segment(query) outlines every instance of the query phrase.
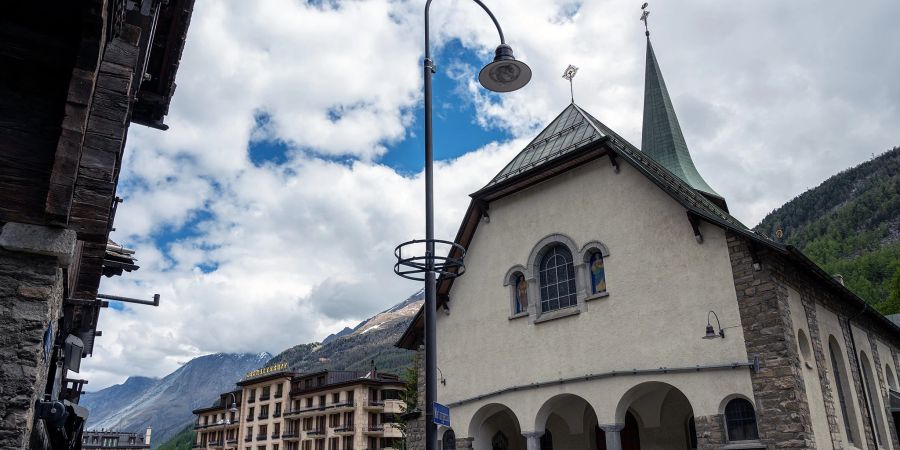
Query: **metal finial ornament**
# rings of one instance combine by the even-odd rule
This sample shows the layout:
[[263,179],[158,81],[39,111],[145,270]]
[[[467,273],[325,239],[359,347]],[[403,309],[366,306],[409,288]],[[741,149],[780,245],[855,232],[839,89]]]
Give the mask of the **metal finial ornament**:
[[576,66],[569,64],[567,68],[566,68],[562,77],[563,78],[569,81],[570,85],[570,89],[571,99],[572,103],[574,103],[574,98],[573,81],[572,81],[578,70]]
[[648,3],[645,2],[642,6],[641,8],[642,10],[642,14],[640,20],[644,22],[645,26],[645,35],[649,38],[648,17],[650,13],[650,11],[646,9],[648,8]]

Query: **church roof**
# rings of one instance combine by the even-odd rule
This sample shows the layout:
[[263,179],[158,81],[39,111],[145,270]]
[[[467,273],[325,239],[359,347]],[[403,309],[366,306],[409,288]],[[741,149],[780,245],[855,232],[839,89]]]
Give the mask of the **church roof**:
[[[688,215],[737,234],[753,243],[773,250],[777,253],[785,256],[825,283],[850,302],[865,307],[865,301],[838,282],[800,251],[792,246],[778,243],[753,231],[708,198],[709,193],[695,188],[684,179],[671,171],[668,166],[647,155],[584,110],[572,103],[486,186],[471,195],[472,199],[454,241],[467,250],[483,215],[488,213],[492,201],[521,190],[587,162],[608,156],[613,164],[617,165],[620,158],[639,171],[685,208]],[[423,312],[421,308],[395,346],[415,350],[421,341],[424,324]],[[439,277],[437,289],[437,299],[439,306],[448,300],[454,277]],[[900,325],[895,324],[873,309],[864,307],[862,311],[900,335]],[[455,258],[460,256],[455,248],[448,257]],[[715,194],[714,198],[722,198]]]
[[641,150],[655,160],[694,189],[717,198],[722,198],[708,184],[697,171],[690,154],[652,46],[648,36],[647,40],[645,86]]
[[576,105],[572,103],[566,108],[490,181],[487,186],[495,185],[501,182],[552,160],[560,157],[598,140],[605,136],[595,127],[591,126],[588,120]]

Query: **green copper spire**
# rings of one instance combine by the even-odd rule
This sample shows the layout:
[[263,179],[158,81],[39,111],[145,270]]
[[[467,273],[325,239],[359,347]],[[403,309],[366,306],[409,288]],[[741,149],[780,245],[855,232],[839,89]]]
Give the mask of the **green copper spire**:
[[647,32],[645,88],[641,150],[693,188],[708,196],[723,199],[706,182],[698,172],[692,160],[664,81]]

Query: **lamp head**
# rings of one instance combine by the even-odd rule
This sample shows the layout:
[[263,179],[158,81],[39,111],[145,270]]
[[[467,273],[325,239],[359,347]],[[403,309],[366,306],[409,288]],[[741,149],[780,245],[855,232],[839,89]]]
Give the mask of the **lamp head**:
[[494,60],[483,68],[479,74],[479,82],[488,90],[501,93],[515,91],[525,86],[530,80],[532,75],[531,70],[526,64],[515,59],[512,48],[506,44],[502,44],[496,48]]
[[233,413],[237,413],[238,410],[236,406],[236,403],[232,403],[231,407],[229,410],[229,412]]
[[715,331],[712,325],[708,324],[706,328],[706,333],[703,339],[714,339],[716,338],[720,336],[715,332]]

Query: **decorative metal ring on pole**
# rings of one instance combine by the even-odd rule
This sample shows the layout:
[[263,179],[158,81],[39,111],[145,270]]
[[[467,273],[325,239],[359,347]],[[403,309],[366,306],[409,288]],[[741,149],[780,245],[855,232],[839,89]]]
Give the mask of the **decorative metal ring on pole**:
[[[416,239],[399,244],[395,249],[394,254],[397,259],[393,270],[397,275],[411,280],[420,281],[426,280],[424,275],[429,269],[429,262],[431,262],[432,269],[438,276],[453,278],[463,275],[465,271],[464,259],[466,252],[464,247],[451,241],[435,239],[430,240],[422,239]],[[424,243],[427,250],[430,241],[432,249],[438,245],[451,247],[446,256],[433,255],[429,258],[426,251],[426,255],[416,254],[409,256],[412,246]],[[458,256],[451,257],[456,252]],[[405,250],[408,255],[403,255]]]

